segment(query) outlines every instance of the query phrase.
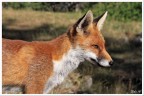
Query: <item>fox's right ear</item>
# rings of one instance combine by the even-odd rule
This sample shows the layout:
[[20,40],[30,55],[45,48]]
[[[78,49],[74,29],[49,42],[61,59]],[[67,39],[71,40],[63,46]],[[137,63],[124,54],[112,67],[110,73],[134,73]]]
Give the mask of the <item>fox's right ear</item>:
[[77,21],[76,26],[76,31],[78,32],[82,32],[87,29],[89,25],[93,22],[93,15],[91,10],[89,10],[84,16]]
[[94,20],[94,24],[95,22],[99,31],[102,29],[104,22],[107,16],[108,11],[107,13],[107,11],[100,16],[95,19]]

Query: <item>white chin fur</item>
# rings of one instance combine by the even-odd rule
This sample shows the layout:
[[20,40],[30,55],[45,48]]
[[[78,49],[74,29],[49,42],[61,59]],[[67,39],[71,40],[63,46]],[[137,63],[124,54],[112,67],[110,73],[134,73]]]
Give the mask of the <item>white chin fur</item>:
[[106,67],[110,67],[108,60],[103,59],[98,62],[101,66]]
[[93,52],[89,51],[85,53],[85,59],[89,61],[91,61],[88,59],[92,58],[96,60],[97,60],[97,57]]

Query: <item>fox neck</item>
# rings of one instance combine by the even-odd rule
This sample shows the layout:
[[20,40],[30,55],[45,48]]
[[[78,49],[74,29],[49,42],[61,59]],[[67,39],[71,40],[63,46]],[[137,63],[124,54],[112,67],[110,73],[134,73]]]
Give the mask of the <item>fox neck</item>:
[[[78,67],[79,63],[84,61],[84,53],[82,49],[78,46],[74,48],[71,46],[68,47],[70,48],[63,48],[66,49],[70,49],[65,52],[67,53],[63,53],[63,56],[62,54],[61,59],[55,60],[53,60],[54,67],[53,74],[49,79],[46,84],[44,89],[43,93],[47,93],[53,88],[57,85],[61,83],[68,74]],[[62,47],[66,47],[66,43],[65,42],[65,46]]]

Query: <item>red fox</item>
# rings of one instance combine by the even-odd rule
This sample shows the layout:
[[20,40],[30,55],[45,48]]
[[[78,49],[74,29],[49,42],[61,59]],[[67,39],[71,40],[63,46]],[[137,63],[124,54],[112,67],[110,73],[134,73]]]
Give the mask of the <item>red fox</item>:
[[3,39],[2,42],[2,84],[5,85],[24,85],[25,87],[26,94],[42,94],[40,93],[46,94],[50,92],[54,87],[61,83],[68,74],[78,67],[78,65],[86,60],[92,63],[93,64],[97,64],[104,67],[108,67],[112,65],[113,61],[111,57],[108,53],[105,48],[105,41],[100,31],[106,18],[107,14],[107,12],[106,12],[94,20],[93,17],[92,11],[89,10],[86,14],[77,21],[74,25],[69,28],[67,32],[53,40],[49,41],[37,41],[29,42],[18,40],[13,40]]

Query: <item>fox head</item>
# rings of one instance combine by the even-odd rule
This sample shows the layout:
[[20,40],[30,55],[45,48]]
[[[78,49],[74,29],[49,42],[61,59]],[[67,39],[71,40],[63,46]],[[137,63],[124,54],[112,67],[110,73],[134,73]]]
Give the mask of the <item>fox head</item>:
[[93,15],[91,11],[89,10],[88,12],[75,23],[71,29],[70,27],[69,34],[68,32],[71,41],[74,47],[75,46],[79,46],[84,52],[84,59],[94,64],[97,64],[101,66],[106,67],[111,66],[113,63],[112,59],[108,52],[106,50],[105,45],[105,41],[100,31],[101,31],[102,27],[107,16],[107,12],[106,12],[100,16],[95,19],[93,19]]

